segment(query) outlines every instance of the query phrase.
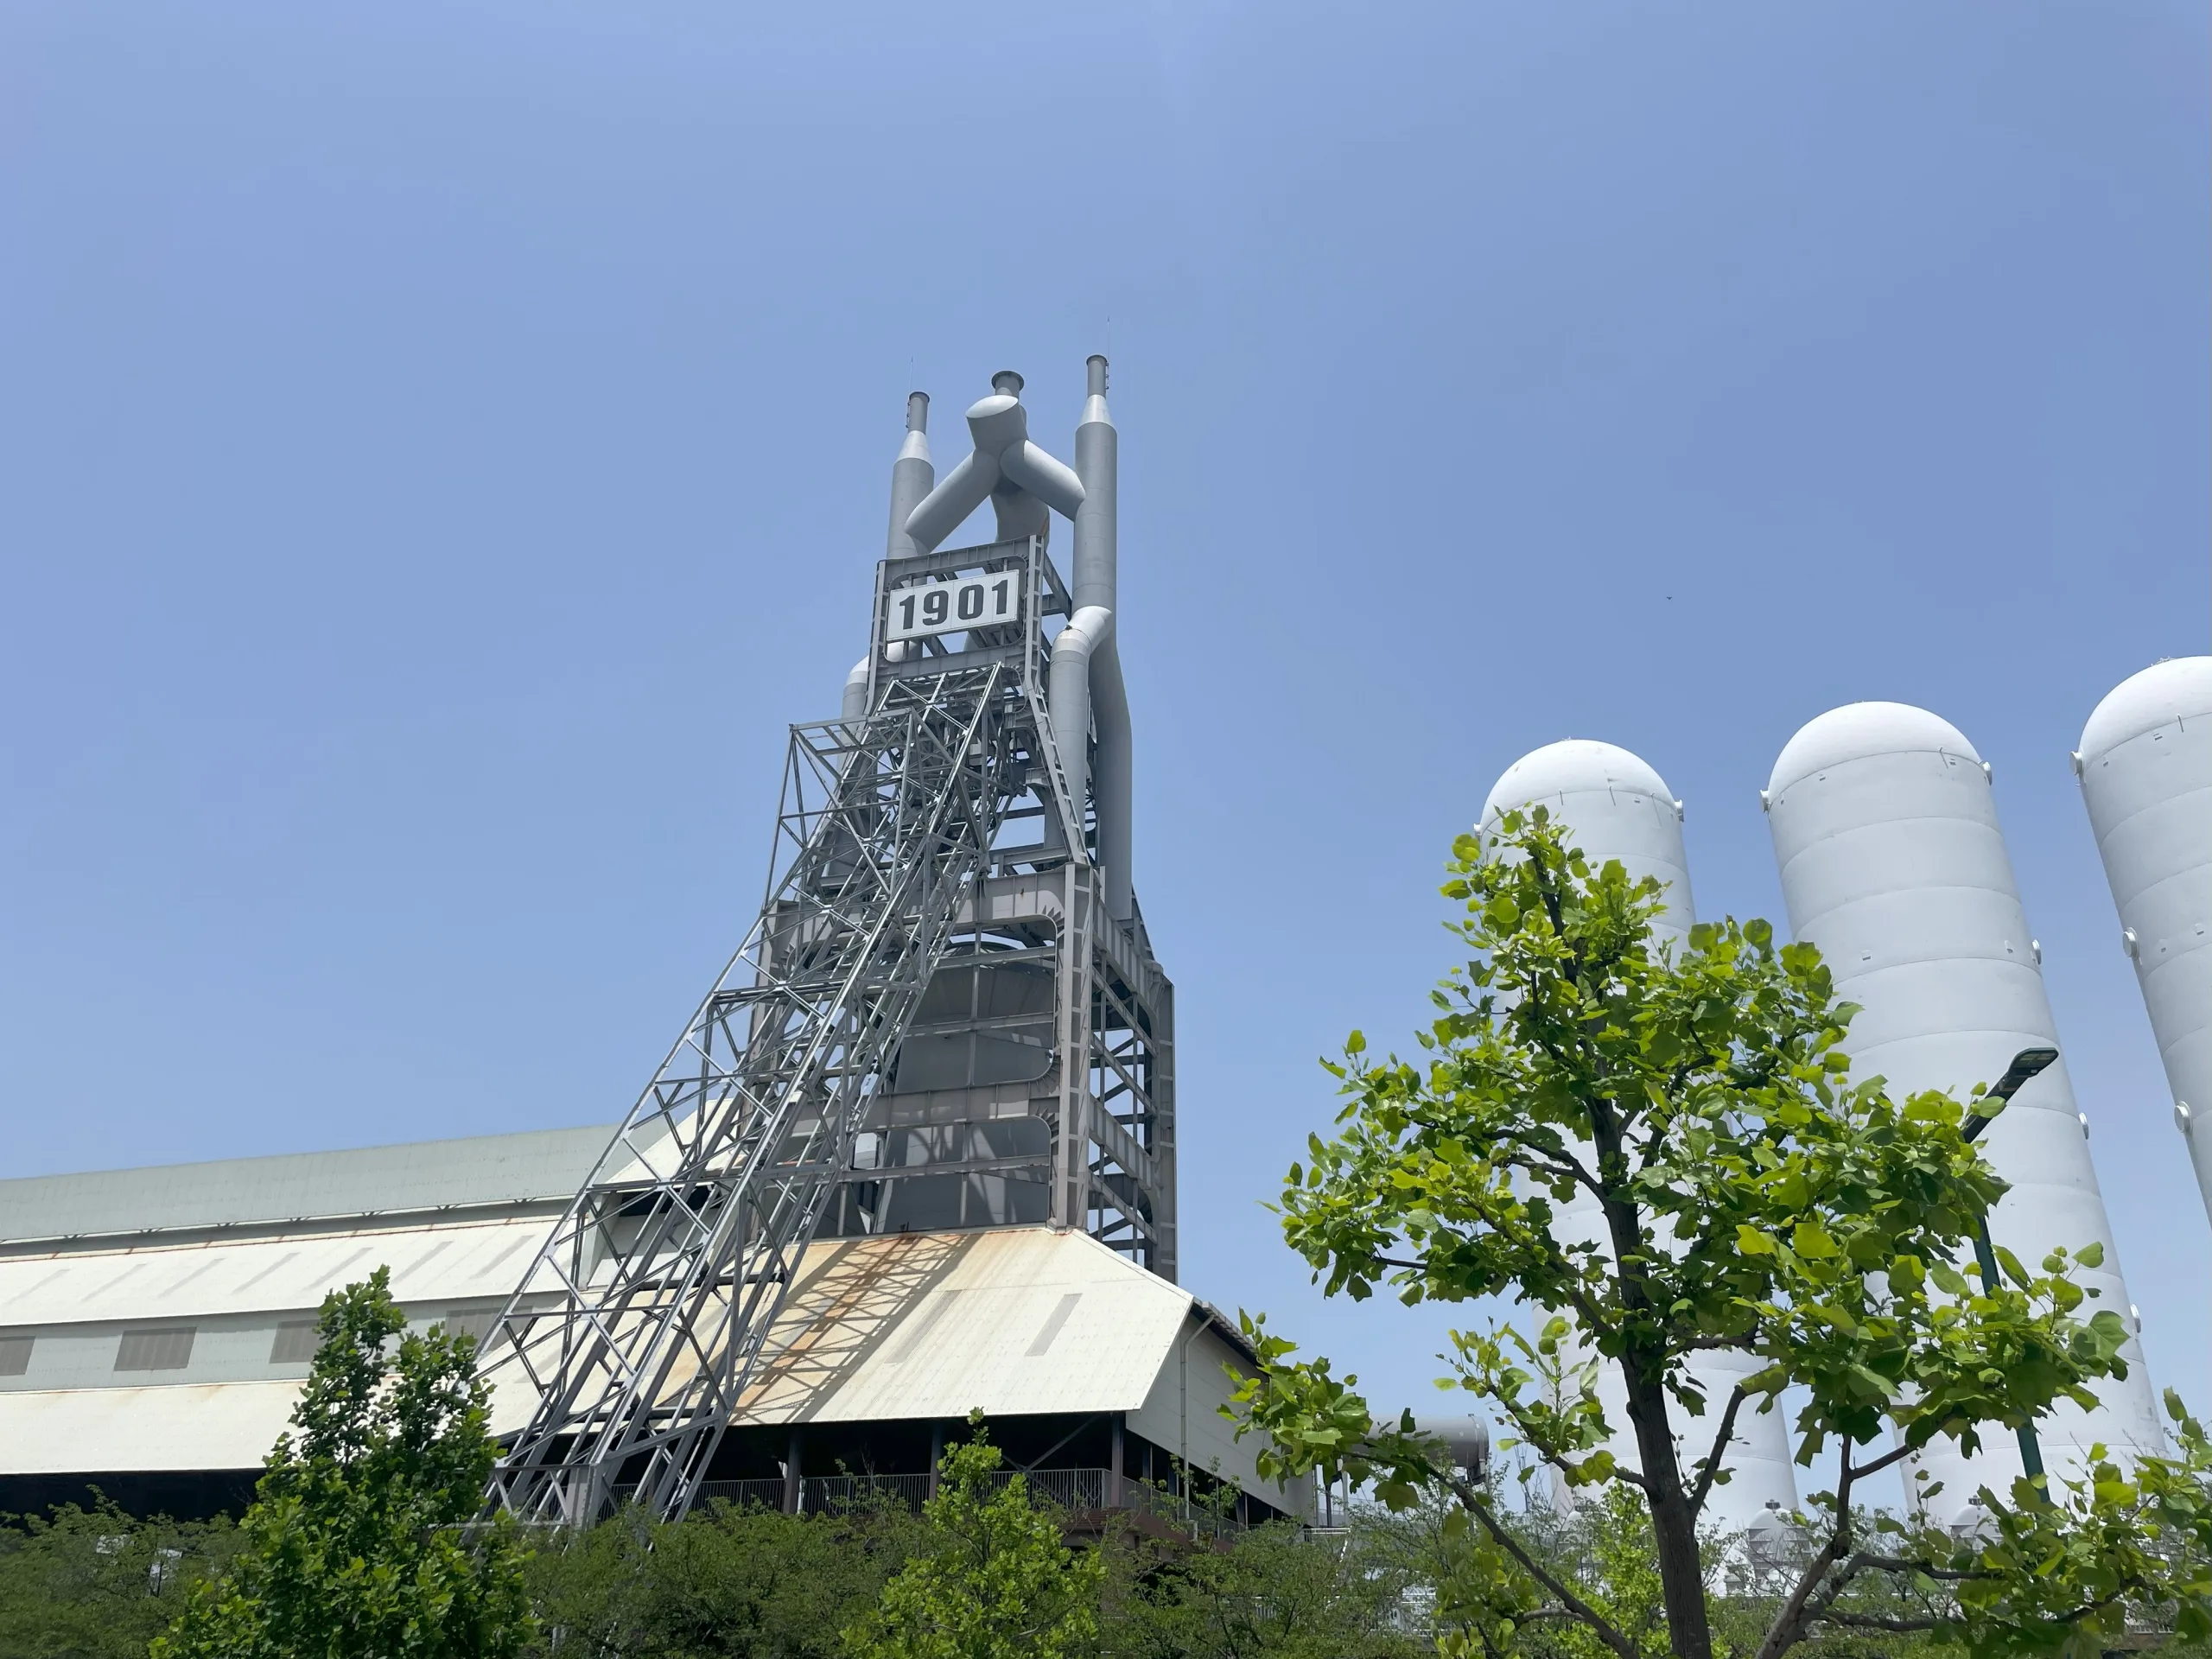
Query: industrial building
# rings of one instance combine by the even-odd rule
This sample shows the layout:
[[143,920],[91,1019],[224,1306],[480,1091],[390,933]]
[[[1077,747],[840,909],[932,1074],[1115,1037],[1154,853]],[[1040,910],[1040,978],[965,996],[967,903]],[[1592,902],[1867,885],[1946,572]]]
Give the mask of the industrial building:
[[[870,595],[870,650],[848,677],[837,719],[793,727],[771,884],[758,919],[625,1119],[604,1128],[0,1183],[0,1509],[35,1508],[99,1488],[135,1507],[189,1514],[238,1504],[286,1421],[313,1354],[315,1310],[327,1293],[385,1265],[410,1317],[478,1335],[505,1453],[490,1499],[535,1522],[581,1525],[628,1499],[671,1516],[717,1494],[809,1507],[855,1478],[926,1483],[944,1439],[979,1409],[1012,1463],[1078,1510],[1179,1503],[1226,1483],[1246,1516],[1306,1513],[1311,1488],[1266,1484],[1219,1411],[1251,1353],[1230,1322],[1176,1284],[1173,987],[1153,956],[1132,880],[1131,733],[1117,651],[1117,455],[1103,358],[1092,358],[1071,468],[1029,438],[1020,375],[1002,372],[966,416],[975,449],[939,482],[917,392],[893,469],[888,543]],[[943,551],[940,544],[988,501],[996,539]],[[1054,512],[1073,526],[1066,576],[1048,551]]]
[[[315,1309],[326,1292],[388,1265],[394,1292],[417,1325],[440,1320],[481,1337],[611,1137],[600,1128],[1,1182],[0,1511],[82,1499],[91,1484],[133,1510],[193,1516],[241,1508],[308,1370]],[[818,1240],[784,1309],[771,1351],[704,1494],[809,1506],[848,1477],[925,1471],[935,1444],[980,1407],[997,1443],[1071,1503],[1114,1508],[1136,1502],[1139,1482],[1178,1491],[1180,1465],[1256,1485],[1249,1444],[1237,1445],[1217,1410],[1229,1390],[1224,1366],[1247,1357],[1233,1326],[1198,1300],[1081,1234],[1039,1225]],[[512,1433],[520,1412],[503,1400],[495,1428]]]

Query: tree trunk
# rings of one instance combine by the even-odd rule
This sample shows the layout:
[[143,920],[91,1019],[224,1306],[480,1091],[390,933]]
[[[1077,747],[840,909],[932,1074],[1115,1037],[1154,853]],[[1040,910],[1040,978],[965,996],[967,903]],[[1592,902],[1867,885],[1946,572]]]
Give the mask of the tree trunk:
[[[1647,1484],[1646,1497],[1652,1519],[1671,1650],[1677,1659],[1711,1659],[1712,1643],[1695,1516],[1681,1481],[1662,1387],[1644,1385],[1630,1377],[1630,1412]],[[1656,1398],[1638,1399],[1639,1392]]]
[[[1627,1341],[1620,1359],[1654,1533],[1671,1651],[1677,1659],[1712,1659],[1711,1632],[1696,1533],[1696,1515],[1681,1482],[1663,1376],[1664,1348],[1650,1341]],[[1622,1305],[1630,1317],[1649,1316],[1652,1306],[1643,1265],[1646,1241],[1642,1216],[1630,1192],[1621,1126],[1609,1102],[1599,1096],[1586,1103],[1605,1218]]]
[[[1671,1650],[1677,1659],[1712,1659],[1712,1640],[1696,1529],[1697,1517],[1682,1484],[1661,1364],[1663,1358],[1645,1343],[1630,1341],[1618,1361],[1626,1383],[1628,1412],[1635,1433],[1655,1538]],[[1637,1263],[1643,1245],[1640,1218],[1631,1206],[1615,1198],[1605,1205],[1624,1306],[1639,1313],[1650,1306],[1643,1273]],[[1601,1147],[1611,1125],[1602,1118],[1598,1125]]]

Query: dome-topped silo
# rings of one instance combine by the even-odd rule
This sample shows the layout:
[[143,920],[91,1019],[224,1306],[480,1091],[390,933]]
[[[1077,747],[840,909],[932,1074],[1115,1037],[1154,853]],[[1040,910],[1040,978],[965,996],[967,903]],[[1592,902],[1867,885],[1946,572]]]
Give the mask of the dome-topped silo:
[[1630,751],[1599,741],[1569,739],[1545,746],[1519,759],[1501,776],[1484,803],[1481,822],[1484,833],[1492,832],[1503,810],[1541,804],[1573,830],[1572,842],[1584,850],[1593,871],[1610,860],[1620,860],[1631,880],[1653,875],[1667,890],[1667,908],[1654,922],[1656,937],[1680,941],[1694,922],[1694,908],[1681,834],[1682,809],[1656,770]]
[[2074,762],[2120,920],[2122,945],[2133,963],[2170,1083],[2177,1122],[2183,1135],[2209,1215],[2212,1215],[2212,657],[2197,656],[2163,661],[2128,678],[2101,701],[2087,722]]
[[[1885,1076],[1893,1096],[1940,1088],[1963,1100],[1974,1084],[1995,1081],[2020,1049],[2058,1046],[2056,1025],[1994,807],[1991,771],[1963,734],[1937,715],[1911,705],[1870,701],[1839,708],[1806,724],[1783,749],[1764,796],[1794,936],[1819,948],[1834,975],[1837,998],[1862,1006],[1846,1043],[1855,1077]],[[2033,1264],[2055,1247],[2103,1246],[2104,1264],[2076,1276],[2101,1297],[2093,1305],[2134,1320],[2063,1058],[2024,1087],[1980,1140],[1985,1156],[2012,1188],[1990,1217],[1993,1240]],[[2094,1440],[2121,1452],[2164,1444],[2155,1401],[2137,1343],[2129,1342],[2127,1379],[2107,1381],[2093,1413],[2063,1403],[2038,1429],[2047,1465],[2076,1463]],[[1947,1518],[1986,1482],[2002,1495],[2021,1470],[2018,1450],[2000,1431],[1970,1460],[1943,1440],[1918,1461],[1944,1488],[1936,1511]]]
[[[1504,810],[1541,804],[1568,830],[1568,842],[1583,851],[1593,871],[1617,859],[1632,880],[1650,875],[1663,887],[1665,907],[1653,921],[1654,938],[1680,946],[1696,920],[1682,833],[1683,810],[1656,771],[1633,753],[1605,742],[1571,738],[1534,751],[1509,766],[1484,802],[1481,824],[1485,836],[1493,834]],[[1793,1511],[1798,1502],[1784,1419],[1779,1409],[1762,1413],[1746,1410],[1738,1418],[1727,1462],[1732,1478],[1712,1491],[1706,1512],[1707,1522],[1730,1532],[1744,1533],[1774,1504]],[[1703,1455],[1726,1401],[1738,1380],[1759,1368],[1748,1356],[1731,1351],[1700,1353],[1688,1367],[1708,1398],[1707,1415],[1692,1420],[1673,1402],[1669,1408],[1688,1461]],[[1609,1448],[1622,1465],[1638,1470],[1642,1462],[1627,1416],[1625,1389],[1615,1363],[1600,1363],[1598,1391],[1617,1436]],[[1580,1189],[1558,1217],[1559,1236],[1601,1243],[1605,1230],[1595,1198]]]

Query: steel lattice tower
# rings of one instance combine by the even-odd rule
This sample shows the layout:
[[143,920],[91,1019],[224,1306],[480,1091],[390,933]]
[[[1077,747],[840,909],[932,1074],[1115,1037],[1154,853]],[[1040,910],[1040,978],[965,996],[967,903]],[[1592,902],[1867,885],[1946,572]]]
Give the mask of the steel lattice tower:
[[[686,1511],[766,1349],[778,1311],[810,1241],[820,1236],[1027,1224],[1082,1229],[1168,1278],[1175,1266],[1172,988],[1153,957],[1127,877],[1127,726],[1108,607],[1094,606],[1102,504],[1110,599],[1113,458],[1099,359],[1077,448],[1084,481],[1028,443],[1036,494],[1007,480],[1024,459],[984,461],[988,420],[1020,412],[1018,376],[969,412],[979,453],[932,491],[917,398],[895,486],[891,556],[878,568],[870,652],[849,683],[842,719],[792,728],[768,890],[755,924],[634,1105],[486,1338],[486,1375],[534,1402],[533,1415],[495,1471],[488,1502],[534,1522],[585,1525],[624,1497],[670,1517]],[[908,530],[988,465],[1002,539],[938,553]],[[1076,517],[1077,582],[1065,584],[1046,552],[1046,503]]]

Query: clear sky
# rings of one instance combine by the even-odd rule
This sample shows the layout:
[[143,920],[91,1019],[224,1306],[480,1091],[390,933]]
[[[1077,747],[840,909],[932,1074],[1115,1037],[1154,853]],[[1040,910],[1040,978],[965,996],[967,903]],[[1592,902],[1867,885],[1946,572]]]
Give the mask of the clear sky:
[[1402,1042],[1447,960],[1438,865],[1512,759],[1566,734],[1633,747],[1682,796],[1700,911],[1782,915],[1758,789],[1789,733],[1839,702],[1892,697],[1941,711],[1988,758],[2156,1377],[2212,1406],[2212,1248],[2067,756],[2097,698],[2153,659],[2209,648],[2209,27],[2202,4],[778,6],[10,3],[0,22],[0,1175],[606,1122],[626,1106],[756,906],[787,721],[827,716],[860,650],[906,392],[932,392],[940,465],[965,452],[957,412],[1005,365],[1024,372],[1039,438],[1068,454],[1086,353],[1110,350],[1122,444],[1123,648],[1137,732],[1139,891],[1178,994],[1185,1281],[1218,1304],[1266,1308],[1396,1397],[1424,1401],[1435,1319],[1317,1306],[1259,1205],[1332,1097],[1313,1059],[1355,1025]]

